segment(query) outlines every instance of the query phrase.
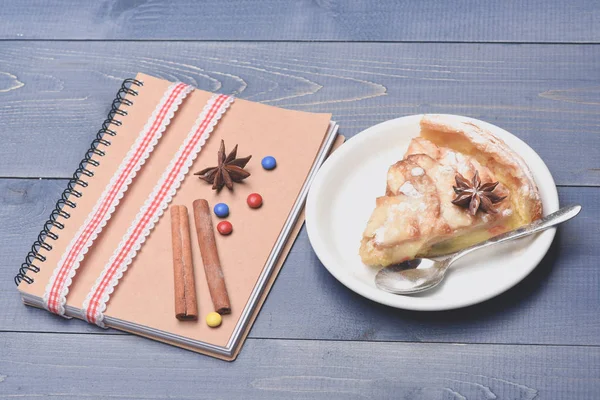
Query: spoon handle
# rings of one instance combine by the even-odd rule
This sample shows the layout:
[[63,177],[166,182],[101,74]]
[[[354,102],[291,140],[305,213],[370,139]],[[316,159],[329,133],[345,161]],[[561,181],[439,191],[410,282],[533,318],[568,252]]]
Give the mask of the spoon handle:
[[475,250],[493,245],[499,243],[521,238],[547,229],[566,221],[576,216],[581,210],[581,205],[573,205],[571,206],[564,207],[549,215],[517,229],[501,234],[490,239],[473,245],[462,250],[451,257],[453,261]]

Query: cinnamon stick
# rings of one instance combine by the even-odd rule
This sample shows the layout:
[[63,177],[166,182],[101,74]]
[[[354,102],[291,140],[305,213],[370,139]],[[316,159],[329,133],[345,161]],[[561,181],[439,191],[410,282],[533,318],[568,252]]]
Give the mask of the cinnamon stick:
[[221,314],[230,314],[231,308],[229,298],[225,283],[224,277],[219,258],[215,239],[213,226],[209,206],[207,201],[203,199],[193,201],[194,218],[197,236],[209,290],[215,311]]
[[198,313],[192,255],[189,221],[187,207],[180,205],[175,205],[170,208],[171,222],[173,263],[175,291],[175,308],[176,318],[183,321],[188,320],[196,320],[198,317]]

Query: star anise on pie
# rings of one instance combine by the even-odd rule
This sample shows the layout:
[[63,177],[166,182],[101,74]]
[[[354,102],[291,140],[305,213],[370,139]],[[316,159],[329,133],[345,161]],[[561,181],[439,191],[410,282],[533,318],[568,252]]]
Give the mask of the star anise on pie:
[[212,189],[218,192],[225,186],[230,190],[233,190],[233,183],[236,182],[238,183],[250,176],[250,173],[244,169],[244,168],[252,156],[251,155],[244,158],[236,158],[238,145],[236,144],[232,151],[226,156],[224,142],[222,139],[218,155],[218,166],[206,168],[198,172],[194,173],[194,175],[198,175],[200,179],[212,184]]
[[474,216],[480,208],[484,213],[494,214],[497,212],[493,206],[507,197],[501,196],[493,192],[500,182],[490,182],[482,184],[478,172],[475,173],[471,181],[467,180],[464,176],[459,173],[455,176],[456,186],[452,186],[457,196],[451,203],[468,209],[470,214]]

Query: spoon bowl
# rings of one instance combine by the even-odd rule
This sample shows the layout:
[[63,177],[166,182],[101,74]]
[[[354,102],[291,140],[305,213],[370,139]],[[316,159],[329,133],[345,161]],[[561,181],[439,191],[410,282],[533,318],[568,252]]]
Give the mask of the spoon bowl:
[[377,286],[393,293],[399,293],[408,294],[417,293],[431,288],[437,285],[443,280],[449,259],[438,261],[432,259],[420,258],[393,265],[383,269],[376,275],[375,282]]

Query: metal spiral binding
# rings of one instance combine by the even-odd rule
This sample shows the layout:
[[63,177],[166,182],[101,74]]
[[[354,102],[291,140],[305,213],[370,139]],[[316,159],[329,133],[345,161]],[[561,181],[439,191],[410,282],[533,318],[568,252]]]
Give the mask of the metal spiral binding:
[[96,156],[103,157],[106,153],[98,148],[99,144],[110,146],[111,142],[103,137],[107,135],[113,137],[117,135],[116,131],[110,128],[111,123],[118,127],[123,124],[114,116],[127,116],[127,111],[119,109],[120,105],[132,106],[133,102],[123,96],[127,95],[138,96],[138,92],[130,87],[134,86],[143,87],[143,82],[135,79],[125,79],[111,105],[111,109],[92,143],[82,159],[56,205],[31,248],[19,270],[19,273],[13,278],[17,286],[23,281],[29,284],[33,283],[34,279],[27,275],[28,271],[35,273],[39,272],[40,268],[34,264],[34,260],[45,261],[46,257],[39,253],[40,249],[52,250],[52,245],[46,242],[46,239],[58,240],[59,236],[49,230],[54,227],[60,230],[64,229],[64,224],[56,220],[59,216],[67,220],[71,215],[66,211],[66,207],[73,209],[77,207],[76,199],[81,197],[82,193],[74,188],[78,185],[85,188],[88,184],[84,177],[92,177],[95,173],[87,167],[97,167],[101,164],[91,157]]

